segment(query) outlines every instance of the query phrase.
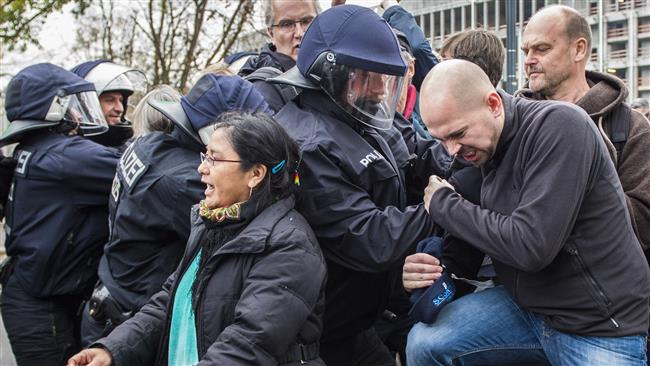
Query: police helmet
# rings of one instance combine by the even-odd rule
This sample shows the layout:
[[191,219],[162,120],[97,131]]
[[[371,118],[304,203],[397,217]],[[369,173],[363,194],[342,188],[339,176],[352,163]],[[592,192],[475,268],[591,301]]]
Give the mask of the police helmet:
[[399,43],[390,26],[380,17],[368,8],[352,5],[341,5],[326,10],[315,18],[303,37],[298,55],[296,67],[273,79],[272,82],[289,84],[304,88],[322,90],[340,107],[348,114],[360,122],[377,129],[387,129],[391,127],[398,102],[402,83],[408,67],[401,54]]
[[138,101],[146,94],[147,80],[145,74],[140,70],[119,65],[114,63],[109,60],[96,60],[82,63],[74,67],[71,71],[78,75],[95,84],[97,94],[100,95],[105,92],[114,91],[122,93],[124,110],[123,121],[128,120],[129,111],[133,110]]
[[238,76],[231,76],[212,74],[206,74],[199,79],[186,96],[181,97],[180,102],[147,100],[149,104],[168,118],[186,134],[201,145],[207,145],[214,128],[214,124],[220,114],[235,110],[253,112],[259,111],[271,115],[272,111],[267,104],[262,96],[249,81],[245,80]]
[[65,127],[67,131],[75,129],[81,134],[89,135],[103,133],[108,130],[93,84],[64,69],[49,63],[41,63],[27,67],[14,76],[7,86],[5,104],[6,115],[10,124],[0,138],[0,146],[2,146],[19,141],[23,134],[29,131],[50,127]]

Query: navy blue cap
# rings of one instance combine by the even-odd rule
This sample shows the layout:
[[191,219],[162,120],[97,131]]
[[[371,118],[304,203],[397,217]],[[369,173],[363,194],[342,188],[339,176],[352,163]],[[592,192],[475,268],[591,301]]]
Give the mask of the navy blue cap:
[[[414,290],[410,297],[412,305],[409,314],[412,318],[418,321],[429,324],[434,322],[440,310],[447,304],[452,301],[455,293],[455,286],[446,269],[440,278],[427,288]],[[443,249],[443,239],[435,236],[419,241],[415,251],[430,254],[441,260]]]
[[248,51],[243,51],[241,52],[237,52],[229,55],[224,58],[224,62],[228,64],[231,64],[236,61],[242,58],[243,57],[256,55],[259,53]]
[[72,68],[70,71],[83,78],[85,78],[91,70],[101,63],[109,62],[113,62],[111,60],[103,59],[99,59],[97,60],[96,60],[84,62]]
[[19,141],[22,135],[29,131],[58,125],[61,121],[46,121],[47,114],[56,96],[63,96],[83,92],[95,90],[94,84],[87,81],[71,72],[50,63],[41,63],[26,67],[13,77],[7,86],[5,102],[6,115],[11,124],[5,129],[0,137],[0,146],[2,146]]
[[312,65],[319,55],[328,51],[333,53],[336,57],[336,62],[353,67],[384,74],[403,76],[407,70],[407,65],[401,56],[399,43],[391,28],[386,21],[369,8],[353,5],[339,5],[324,11],[315,18],[304,35],[301,43],[297,60],[297,66],[301,73],[306,76]]
[[20,120],[44,120],[55,96],[60,95],[68,95],[86,91],[95,91],[94,84],[87,81],[71,72],[50,63],[41,63],[26,67],[13,77],[7,86],[5,104],[6,115],[9,121]]
[[198,142],[202,143],[199,133],[201,129],[214,123],[222,113],[230,111],[264,112],[270,115],[274,114],[261,94],[255,89],[252,83],[237,76],[229,76],[213,74],[206,74],[199,79],[186,96],[181,97],[180,103],[165,101],[147,101],[150,105],[161,112]]

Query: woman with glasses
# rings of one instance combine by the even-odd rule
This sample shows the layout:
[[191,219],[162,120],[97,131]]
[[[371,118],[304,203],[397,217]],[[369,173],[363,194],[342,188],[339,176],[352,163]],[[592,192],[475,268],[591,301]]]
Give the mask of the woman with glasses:
[[92,346],[71,358],[68,365],[85,365],[94,361],[93,365],[144,365],[154,363],[160,365],[324,365],[318,354],[326,272],[324,260],[313,233],[303,217],[294,210],[294,193],[299,183],[298,171],[300,160],[298,147],[279,124],[265,114],[232,112],[219,116],[198,170],[206,187],[204,199],[192,209],[192,229],[185,254],[180,265],[164,286],[138,314]]

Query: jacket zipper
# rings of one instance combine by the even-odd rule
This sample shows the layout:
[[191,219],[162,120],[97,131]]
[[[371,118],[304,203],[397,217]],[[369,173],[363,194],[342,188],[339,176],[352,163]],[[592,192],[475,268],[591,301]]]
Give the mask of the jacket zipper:
[[[601,288],[597,283],[584,263],[578,251],[577,247],[575,245],[571,245],[568,250],[570,254],[576,257],[583,273],[587,278],[592,286],[596,291],[596,292],[605,306],[609,303],[609,301],[603,292]],[[609,319],[613,325],[617,328],[620,326],[616,320],[610,315]]]
[[192,308],[196,309],[195,316],[195,327],[197,343],[197,349],[198,353],[197,357],[200,361],[201,357],[204,353],[204,339],[203,324],[201,318],[201,314],[202,312],[200,308],[202,304],[203,293],[203,289],[197,298],[197,305]]
[[183,276],[189,267],[190,262],[184,263],[185,267],[179,277],[178,275],[171,286],[171,290],[169,294],[168,303],[166,309],[166,315],[165,313],[166,320],[161,332],[161,339],[159,343],[159,350],[156,362],[155,361],[154,365],[167,365],[169,360],[163,360],[163,357],[169,357],[169,341],[167,333],[168,333],[172,319],[173,307],[174,300],[178,285],[177,287],[178,282]]

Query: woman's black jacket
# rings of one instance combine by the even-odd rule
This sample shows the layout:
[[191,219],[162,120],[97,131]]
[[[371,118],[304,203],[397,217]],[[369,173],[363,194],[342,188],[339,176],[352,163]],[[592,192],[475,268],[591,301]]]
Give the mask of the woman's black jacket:
[[[313,359],[310,365],[323,365],[322,361],[317,358],[318,340],[321,334],[326,266],[315,236],[303,217],[293,209],[295,200],[291,197],[277,202],[263,211],[239,234],[216,251],[205,268],[213,272],[199,298],[199,306],[195,315],[200,365],[257,365],[300,364],[301,359]],[[204,223],[198,215],[198,205],[192,208],[192,228],[185,254],[178,269],[170,276],[161,290],[134,317],[117,328],[108,336],[98,341],[94,346],[104,347],[112,354],[114,365],[167,365],[169,332],[174,293],[178,280],[198,251],[206,230]]]

